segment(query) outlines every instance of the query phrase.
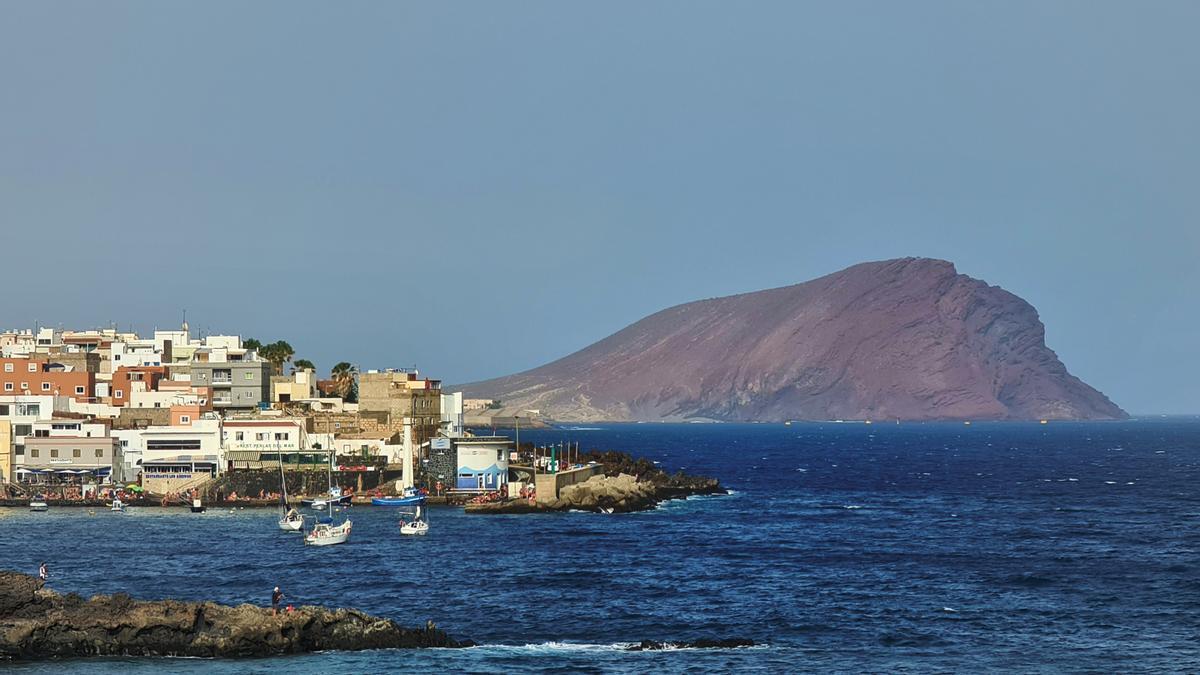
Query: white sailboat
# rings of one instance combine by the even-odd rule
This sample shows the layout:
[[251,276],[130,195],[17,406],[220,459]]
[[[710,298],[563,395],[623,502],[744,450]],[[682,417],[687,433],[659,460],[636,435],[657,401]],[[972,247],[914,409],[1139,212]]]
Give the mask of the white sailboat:
[[286,488],[286,480],[283,468],[282,456],[277,443],[277,457],[279,466],[281,481],[281,487],[280,494],[282,515],[278,522],[279,529],[284,531],[295,532],[299,531],[303,529],[304,521],[303,517],[295,508],[288,508]]
[[[332,521],[333,511],[333,499],[327,501],[328,517],[328,522],[318,522],[314,525],[312,530],[305,534],[305,545],[324,546],[345,543],[349,538],[353,524],[348,518],[340,524],[335,525]],[[332,474],[333,450],[330,449],[330,463],[327,469],[330,492],[333,495]]]
[[406,521],[402,518],[400,522],[400,531],[402,535],[424,535],[428,533],[429,525],[421,506],[417,506],[414,516],[412,520]]

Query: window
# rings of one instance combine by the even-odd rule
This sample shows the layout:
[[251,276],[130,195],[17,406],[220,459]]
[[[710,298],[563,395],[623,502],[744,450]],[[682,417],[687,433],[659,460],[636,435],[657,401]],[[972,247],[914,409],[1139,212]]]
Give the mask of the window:
[[274,433],[274,440],[279,441],[285,441],[289,439],[289,433]]
[[20,385],[20,389],[24,391],[25,390],[29,390],[29,386],[28,382],[21,382]]
[[161,408],[161,402],[155,402],[154,405],[155,408]]
[[81,450],[77,448],[73,450],[73,457],[78,458],[82,457],[81,456]]
[[14,451],[17,456],[24,456],[25,452],[25,445],[14,445]]
[[248,370],[245,374],[245,380],[249,381],[253,381],[254,377],[254,373]]
[[23,413],[22,412],[19,406],[18,410],[18,414],[22,414],[30,416],[40,416],[40,404],[27,404],[24,406],[25,410]]
[[50,391],[51,389],[51,383],[49,382],[42,382],[42,390],[45,391]]
[[85,387],[83,386],[76,386],[75,389],[75,394],[81,396],[85,394]]
[[243,441],[245,440],[244,436],[244,432],[235,432],[235,440],[239,441]]
[[98,448],[96,449],[95,450],[95,457],[100,458],[104,457],[103,456],[103,449],[99,448]]
[[29,363],[28,366],[28,372],[38,372],[38,368],[36,363]]
[[28,424],[15,424],[13,431],[14,436],[22,437],[32,434],[32,425]]
[[123,397],[123,390],[116,390],[115,395],[116,399],[122,399]]
[[50,431],[43,429],[39,429],[34,431],[34,437],[50,437]]
[[190,416],[185,415],[181,415],[180,418],[180,423],[183,424],[190,424]]
[[15,385],[11,382],[7,382],[5,383],[4,384],[4,390],[7,391],[13,391]]
[[30,457],[33,458],[38,458],[39,456],[39,450],[37,449],[30,449]]
[[8,416],[10,413],[10,405],[0,405],[0,416]]
[[4,364],[4,372],[9,373],[15,372],[14,371],[13,364],[10,362]]
[[120,441],[120,446],[123,448],[127,448],[129,443],[128,439],[124,439]]
[[255,436],[255,440],[262,441],[267,439],[268,434],[264,433],[256,433]]
[[51,458],[57,458],[59,455],[59,451],[57,448],[53,448],[50,450],[50,454]]

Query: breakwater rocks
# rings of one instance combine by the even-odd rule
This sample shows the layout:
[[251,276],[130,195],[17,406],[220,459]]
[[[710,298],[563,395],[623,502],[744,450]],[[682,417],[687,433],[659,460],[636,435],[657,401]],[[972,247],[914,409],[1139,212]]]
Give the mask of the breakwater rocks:
[[536,501],[517,500],[467,505],[466,512],[480,514],[503,514],[549,512],[576,510],[611,513],[635,512],[652,509],[663,501],[697,495],[727,494],[717,479],[681,473],[669,474],[649,460],[632,458],[629,454],[609,451],[588,453],[582,460],[601,464],[603,472],[582,482],[561,487],[556,498]]
[[303,607],[274,616],[269,609],[250,605],[226,606],[209,602],[139,601],[122,594],[84,599],[76,594],[61,595],[42,587],[40,580],[16,572],[0,571],[0,659],[30,659],[96,656],[252,657],[329,650],[357,650],[391,648],[467,647],[474,643],[457,641],[431,625],[409,630],[388,619],[374,617],[355,610]]

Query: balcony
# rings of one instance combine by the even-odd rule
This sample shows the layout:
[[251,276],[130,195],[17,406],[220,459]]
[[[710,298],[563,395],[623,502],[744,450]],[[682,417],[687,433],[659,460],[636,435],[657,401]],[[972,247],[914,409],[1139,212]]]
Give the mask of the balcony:
[[232,398],[228,397],[214,397],[212,402],[215,407],[227,406],[231,406],[233,402]]

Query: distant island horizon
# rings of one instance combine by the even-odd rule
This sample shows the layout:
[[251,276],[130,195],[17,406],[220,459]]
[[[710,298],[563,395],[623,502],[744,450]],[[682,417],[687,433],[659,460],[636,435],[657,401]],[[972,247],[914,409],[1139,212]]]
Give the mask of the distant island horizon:
[[1099,391],[1069,373],[1057,354],[1045,345],[1045,328],[1033,306],[1012,293],[957,272],[952,262],[928,258],[905,258],[863,263],[801,284],[682,304],[657,312],[579,351],[538,368],[508,376],[451,387],[472,398],[499,401],[489,417],[508,420],[530,409],[557,422],[760,422],[866,420],[879,421],[1090,420],[1127,419],[1129,415]]

